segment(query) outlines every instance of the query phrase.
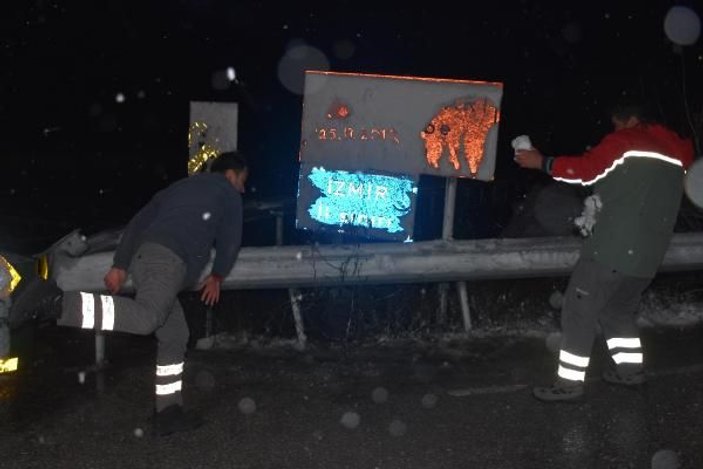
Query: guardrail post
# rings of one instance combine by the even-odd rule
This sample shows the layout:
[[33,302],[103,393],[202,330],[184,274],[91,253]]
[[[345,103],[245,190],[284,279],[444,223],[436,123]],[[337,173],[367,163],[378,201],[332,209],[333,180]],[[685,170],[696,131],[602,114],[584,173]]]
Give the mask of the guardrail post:
[[104,335],[100,332],[95,332],[95,364],[97,369],[99,369],[104,365],[105,361],[105,339]]
[[[450,242],[453,238],[453,234],[456,194],[458,178],[447,178],[446,181],[442,239]],[[464,326],[464,330],[468,333],[471,329],[471,323],[470,310],[468,302],[468,295],[466,281],[459,281],[456,284],[459,301],[461,307]],[[446,282],[439,285],[439,309],[437,322],[442,325],[446,322],[447,308],[448,304],[447,297],[449,286]]]
[[[294,320],[299,349],[304,350],[306,343],[306,337],[304,329],[304,323],[302,317],[300,306],[300,299],[301,295],[298,289],[294,288],[289,288],[288,291],[291,308]],[[276,245],[280,247],[283,243],[283,211],[270,211],[275,217],[276,225]]]

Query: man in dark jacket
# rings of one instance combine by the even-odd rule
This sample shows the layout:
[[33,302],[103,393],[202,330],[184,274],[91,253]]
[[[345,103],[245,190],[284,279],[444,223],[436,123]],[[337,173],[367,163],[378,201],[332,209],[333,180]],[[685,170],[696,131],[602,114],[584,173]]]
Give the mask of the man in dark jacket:
[[568,285],[562,310],[562,336],[556,382],[551,387],[536,387],[532,392],[541,401],[567,401],[581,398],[584,393],[584,382],[597,329],[599,324],[612,358],[612,365],[602,376],[609,383],[634,386],[644,383],[643,356],[635,315],[643,292],[651,282],[663,259],[672,236],[682,196],[685,170],[693,160],[693,145],[664,126],[648,121],[643,107],[635,103],[625,103],[615,107],[611,113],[614,130],[597,145],[582,155],[545,157],[537,149],[517,150],[515,160],[522,168],[541,169],[558,181],[592,187],[593,191],[586,212],[595,217],[592,223],[582,223],[582,233],[587,235]]
[[[211,271],[200,284],[202,301],[207,305],[213,305],[219,301],[221,283],[233,267],[240,248],[243,218],[242,198],[248,173],[247,165],[240,153],[224,153],[214,160],[209,172],[197,174],[174,183],[156,194],[130,221],[115,252],[113,265],[103,279],[110,295],[81,292],[67,292],[63,294],[61,313],[57,325],[104,331],[117,331],[143,335],[155,333],[158,343],[155,379],[155,408],[154,429],[157,436],[198,427],[201,422],[197,416],[183,411],[181,391],[184,361],[189,332],[183,310],[177,298],[178,292],[194,287],[210,258],[211,248],[216,249]],[[127,279],[128,271],[133,281],[136,297],[117,296]]]

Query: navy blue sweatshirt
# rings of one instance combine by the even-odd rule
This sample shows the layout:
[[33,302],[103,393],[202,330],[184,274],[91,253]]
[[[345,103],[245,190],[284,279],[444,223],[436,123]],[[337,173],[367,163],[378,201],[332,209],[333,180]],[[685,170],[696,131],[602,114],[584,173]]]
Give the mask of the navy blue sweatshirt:
[[152,242],[167,247],[180,257],[187,265],[186,286],[190,286],[197,280],[210,258],[210,251],[214,247],[216,252],[211,273],[225,278],[232,269],[241,245],[243,214],[241,195],[221,173],[201,173],[175,182],[155,195],[130,221],[115,252],[113,266],[126,270],[139,245],[144,242]]

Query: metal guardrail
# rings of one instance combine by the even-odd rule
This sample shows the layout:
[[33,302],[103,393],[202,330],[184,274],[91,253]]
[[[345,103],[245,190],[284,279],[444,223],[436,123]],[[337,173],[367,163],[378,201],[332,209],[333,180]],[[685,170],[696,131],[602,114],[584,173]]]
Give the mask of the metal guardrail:
[[[223,281],[223,289],[249,289],[284,288],[289,290],[299,347],[305,348],[306,337],[295,289],[303,287],[320,287],[340,285],[457,282],[465,331],[470,332],[472,328],[466,286],[466,280],[523,278],[568,275],[577,261],[581,242],[580,238],[537,238],[431,241],[408,244],[379,244],[248,247],[242,249],[233,270]],[[104,291],[102,278],[112,264],[113,253],[110,249],[112,238],[87,240],[76,231],[56,243],[49,252],[52,276],[63,290]],[[673,237],[660,271],[703,270],[703,232],[677,234]],[[96,331],[96,363],[98,368],[103,365],[105,353],[104,335]],[[124,291],[129,292],[133,286],[128,280]],[[203,270],[203,276],[211,270],[209,265]],[[92,249],[99,249],[104,251],[87,254]]]
[[[577,237],[560,238],[537,238],[429,241],[405,244],[380,244],[243,247],[232,271],[223,282],[223,289],[259,289],[333,286],[337,285],[413,283],[539,277],[568,275],[576,262],[581,242]],[[63,290],[104,291],[102,280],[112,261],[113,252],[109,251],[79,256],[75,256],[62,252],[59,245],[52,259],[52,275]],[[675,233],[660,271],[703,270],[703,233]],[[209,272],[209,264],[203,272]]]

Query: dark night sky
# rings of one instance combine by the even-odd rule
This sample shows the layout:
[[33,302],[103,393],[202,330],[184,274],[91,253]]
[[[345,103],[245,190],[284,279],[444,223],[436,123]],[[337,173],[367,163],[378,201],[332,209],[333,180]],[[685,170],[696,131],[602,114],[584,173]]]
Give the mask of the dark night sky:
[[[577,2],[516,1],[512,2],[429,2],[418,8],[406,2],[271,2],[203,0],[78,2],[39,0],[6,4],[0,29],[0,111],[2,171],[0,199],[3,241],[20,235],[39,245],[76,226],[91,231],[120,225],[158,189],[186,174],[188,107],[191,100],[240,101],[239,148],[250,157],[253,171],[249,199],[295,195],[302,97],[286,88],[278,75],[279,63],[290,45],[305,43],[320,50],[331,70],[496,81],[504,82],[498,161],[494,187],[477,189],[483,196],[501,194],[505,206],[534,176],[514,168],[509,142],[518,133],[528,133],[543,152],[581,152],[586,145],[595,143],[608,129],[602,106],[625,88],[645,94],[672,124],[685,129],[682,82],[685,73],[689,104],[694,112],[700,112],[703,99],[703,41],[690,46],[675,46],[662,28],[668,8],[679,3],[703,12],[699,4],[683,2]],[[225,68],[234,67],[240,84],[221,83]],[[292,79],[301,78],[302,70],[290,70]]]

